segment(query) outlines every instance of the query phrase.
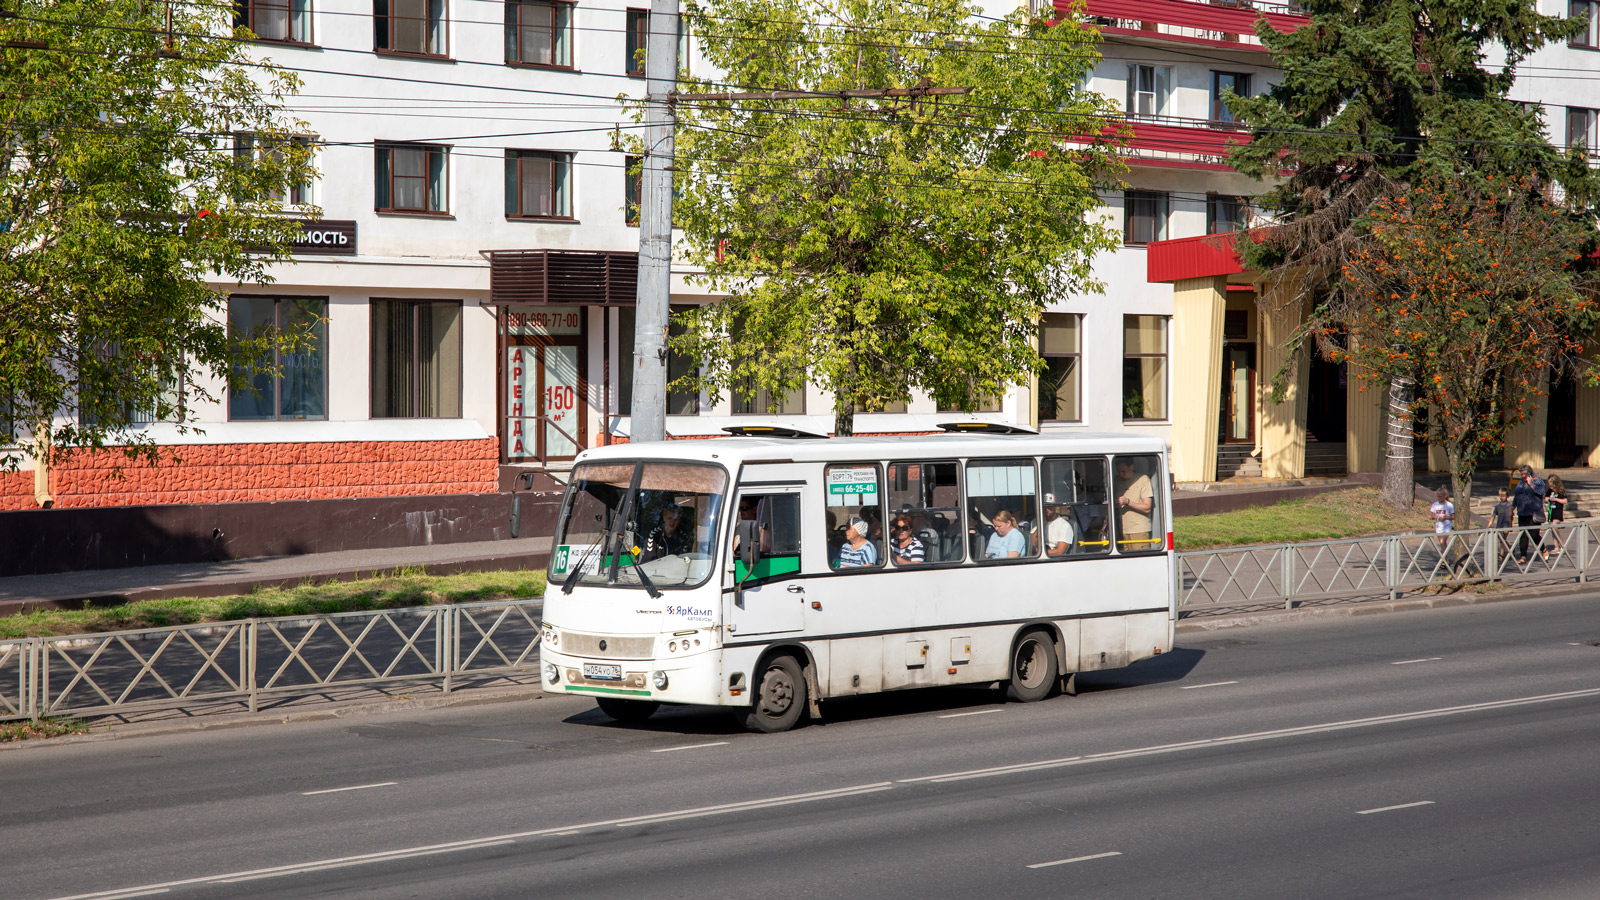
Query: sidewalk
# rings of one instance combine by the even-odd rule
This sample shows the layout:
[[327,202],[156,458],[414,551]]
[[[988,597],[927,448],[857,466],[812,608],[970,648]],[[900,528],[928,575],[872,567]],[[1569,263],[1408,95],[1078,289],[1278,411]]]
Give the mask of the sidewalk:
[[176,564],[0,578],[0,616],[36,608],[104,604],[182,596],[222,596],[248,593],[258,585],[272,586],[297,584],[307,579],[364,578],[403,567],[422,567],[433,575],[498,569],[541,568],[547,565],[551,541],[546,537],[334,552],[192,564]]

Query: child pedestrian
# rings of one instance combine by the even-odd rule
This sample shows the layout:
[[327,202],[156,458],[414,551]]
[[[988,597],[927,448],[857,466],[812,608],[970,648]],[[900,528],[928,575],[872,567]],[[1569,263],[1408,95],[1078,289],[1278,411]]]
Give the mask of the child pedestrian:
[[1497,534],[1501,558],[1509,557],[1513,544],[1509,531],[1514,525],[1514,507],[1507,488],[1499,488],[1498,493],[1498,501],[1494,506],[1492,512],[1492,527],[1501,533]]
[[1437,538],[1441,560],[1449,564],[1446,554],[1453,529],[1453,518],[1455,510],[1448,489],[1441,487],[1436,492],[1436,499],[1429,509],[1435,523],[1435,531]]
[[[1546,522],[1552,526],[1549,530],[1552,543],[1559,554],[1562,548],[1561,530],[1554,525],[1564,520],[1564,513],[1568,500],[1564,485],[1559,475],[1551,474],[1546,480],[1547,489],[1546,502],[1547,509]],[[1549,560],[1549,550],[1541,550],[1542,559]]]

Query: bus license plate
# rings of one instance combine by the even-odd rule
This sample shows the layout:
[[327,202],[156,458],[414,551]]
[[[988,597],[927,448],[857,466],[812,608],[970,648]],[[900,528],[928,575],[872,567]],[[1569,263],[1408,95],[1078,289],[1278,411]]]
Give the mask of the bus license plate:
[[583,664],[583,674],[586,679],[620,680],[622,676],[620,665],[593,664]]

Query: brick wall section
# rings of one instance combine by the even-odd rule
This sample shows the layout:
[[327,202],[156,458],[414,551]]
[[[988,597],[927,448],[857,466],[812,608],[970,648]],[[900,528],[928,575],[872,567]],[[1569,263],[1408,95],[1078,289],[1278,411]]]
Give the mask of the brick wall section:
[[[497,489],[498,446],[495,438],[473,440],[400,442],[395,441],[192,445],[168,448],[180,461],[164,461],[160,466],[131,465],[118,451],[78,455],[51,471],[51,492],[57,507],[82,507],[235,502],[416,495],[491,493]],[[0,474],[0,510],[34,509],[32,472]],[[121,478],[112,474],[120,466]]]

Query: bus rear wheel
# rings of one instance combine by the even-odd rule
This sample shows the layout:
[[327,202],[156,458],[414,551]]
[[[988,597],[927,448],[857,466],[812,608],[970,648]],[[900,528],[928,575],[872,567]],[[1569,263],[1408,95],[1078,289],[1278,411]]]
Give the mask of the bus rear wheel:
[[661,705],[657,702],[601,697],[596,699],[597,705],[602,712],[618,722],[631,723],[643,721],[655,713]]
[[1015,646],[1011,664],[1010,679],[1006,686],[1006,696],[1013,701],[1030,702],[1041,700],[1048,696],[1058,679],[1058,670],[1053,640],[1045,630],[1035,629],[1024,633]]
[[781,655],[768,659],[757,682],[757,689],[750,708],[737,710],[736,715],[747,730],[766,733],[774,733],[788,730],[796,724],[807,706],[807,689],[805,677],[799,662],[793,656]]

